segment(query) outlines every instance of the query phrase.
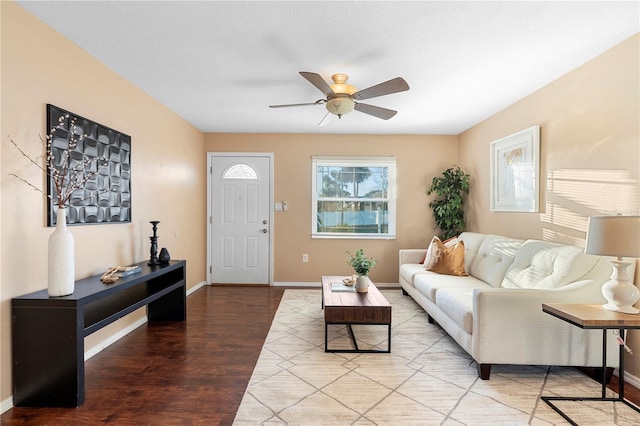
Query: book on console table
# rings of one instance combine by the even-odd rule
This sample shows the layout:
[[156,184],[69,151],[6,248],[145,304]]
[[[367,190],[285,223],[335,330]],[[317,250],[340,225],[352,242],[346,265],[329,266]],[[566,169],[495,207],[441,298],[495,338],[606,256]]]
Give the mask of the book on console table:
[[115,273],[114,276],[116,276],[120,278],[122,278],[141,272],[142,268],[138,265],[131,265],[133,266],[122,267],[123,270]]

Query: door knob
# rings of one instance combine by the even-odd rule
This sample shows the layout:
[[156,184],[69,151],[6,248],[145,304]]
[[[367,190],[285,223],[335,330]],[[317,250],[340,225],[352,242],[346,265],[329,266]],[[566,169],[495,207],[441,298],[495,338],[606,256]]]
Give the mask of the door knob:
[[268,231],[267,229],[262,229],[261,232],[266,234]]

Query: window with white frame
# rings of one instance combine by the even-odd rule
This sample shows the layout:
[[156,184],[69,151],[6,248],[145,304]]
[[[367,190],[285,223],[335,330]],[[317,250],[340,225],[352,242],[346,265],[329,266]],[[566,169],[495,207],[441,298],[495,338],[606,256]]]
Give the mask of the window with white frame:
[[395,157],[312,157],[312,238],[354,238],[395,239],[395,195],[396,161]]

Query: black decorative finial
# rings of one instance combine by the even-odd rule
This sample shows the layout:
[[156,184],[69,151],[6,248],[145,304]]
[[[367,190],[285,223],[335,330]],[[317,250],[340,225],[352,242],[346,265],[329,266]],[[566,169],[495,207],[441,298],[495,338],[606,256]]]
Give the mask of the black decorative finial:
[[150,260],[148,265],[157,265],[161,263],[158,260],[157,254],[158,250],[158,246],[157,242],[158,238],[156,234],[157,230],[157,225],[161,221],[150,221],[151,225],[152,223],[153,236],[150,237],[151,242],[150,253]]

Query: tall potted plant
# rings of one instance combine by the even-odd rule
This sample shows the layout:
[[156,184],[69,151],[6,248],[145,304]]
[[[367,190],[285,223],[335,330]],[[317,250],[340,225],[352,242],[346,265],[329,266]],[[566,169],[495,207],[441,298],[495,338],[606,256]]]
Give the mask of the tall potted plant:
[[468,194],[470,185],[470,176],[463,171],[459,166],[453,166],[443,171],[441,176],[433,177],[430,187],[426,190],[428,196],[435,192],[437,197],[428,204],[433,210],[434,218],[437,226],[441,231],[441,237],[443,240],[456,236],[463,231],[466,225],[463,206],[464,198],[464,194]]

